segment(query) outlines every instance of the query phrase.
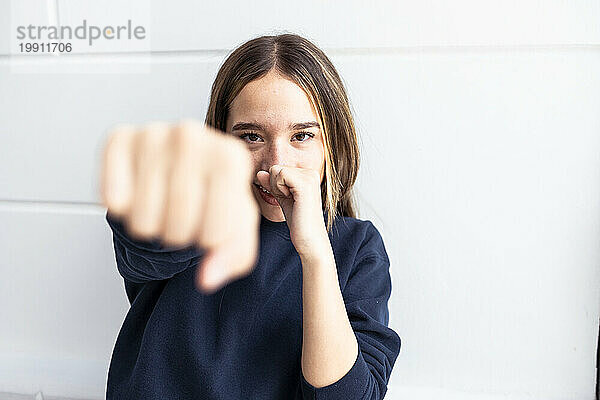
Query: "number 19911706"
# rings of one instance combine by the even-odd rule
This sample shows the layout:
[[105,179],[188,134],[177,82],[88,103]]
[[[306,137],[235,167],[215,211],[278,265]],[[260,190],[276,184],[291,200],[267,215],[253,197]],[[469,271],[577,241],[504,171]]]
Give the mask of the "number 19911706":
[[67,52],[72,52],[72,47],[71,43],[48,42],[46,43],[19,43],[19,47],[21,52],[38,52],[42,53]]

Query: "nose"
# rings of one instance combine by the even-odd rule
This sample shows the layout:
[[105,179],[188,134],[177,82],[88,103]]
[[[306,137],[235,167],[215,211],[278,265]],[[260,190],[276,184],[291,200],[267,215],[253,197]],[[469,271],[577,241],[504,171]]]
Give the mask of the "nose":
[[291,166],[291,164],[287,164],[291,161],[290,147],[285,140],[273,140],[269,145],[266,150],[261,167],[264,171],[269,171],[270,167],[274,165],[287,165]]

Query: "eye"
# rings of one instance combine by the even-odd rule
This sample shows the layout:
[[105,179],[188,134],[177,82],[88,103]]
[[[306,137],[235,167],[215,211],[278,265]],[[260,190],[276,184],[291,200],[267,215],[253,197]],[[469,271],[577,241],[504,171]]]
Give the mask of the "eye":
[[[309,132],[300,132],[293,136],[296,137],[304,135],[303,137],[309,136],[307,137],[313,138],[315,135]],[[299,140],[300,142],[304,142],[309,140],[307,139],[303,140]]]
[[[257,135],[253,133],[245,133],[241,135],[240,134],[240,139],[249,138],[259,138],[258,135]],[[258,141],[256,140],[249,140],[247,142],[251,143],[255,143]]]

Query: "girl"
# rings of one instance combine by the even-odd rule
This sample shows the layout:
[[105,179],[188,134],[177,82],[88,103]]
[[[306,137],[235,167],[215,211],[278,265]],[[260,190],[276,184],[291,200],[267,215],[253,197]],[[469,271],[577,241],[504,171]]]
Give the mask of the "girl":
[[260,211],[259,255],[251,273],[239,279],[223,282],[210,295],[196,290],[193,274],[205,251],[195,245],[173,248],[158,239],[145,240],[129,235],[123,221],[107,212],[106,219],[112,230],[117,269],[122,276],[131,306],[116,341],[108,374],[106,399],[382,399],[402,341],[389,326],[388,300],[391,294],[390,263],[382,238],[371,221],[357,219],[352,191],[359,165],[357,137],[347,97],[341,80],[327,56],[311,42],[294,34],[263,36],[246,42],[228,56],[214,81],[205,124],[244,143],[250,155],[252,170],[251,190]]

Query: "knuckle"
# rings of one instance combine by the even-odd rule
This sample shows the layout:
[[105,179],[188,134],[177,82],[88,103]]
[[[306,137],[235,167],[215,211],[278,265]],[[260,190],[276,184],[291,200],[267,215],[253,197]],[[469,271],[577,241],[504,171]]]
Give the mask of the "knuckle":
[[229,138],[222,142],[218,149],[219,155],[223,161],[222,166],[227,173],[250,170],[251,166],[251,159],[248,151],[243,144],[234,139],[229,139]]
[[158,232],[148,223],[147,219],[144,219],[136,215],[128,215],[126,226],[128,233],[135,239],[148,239],[156,234]]
[[128,132],[134,131],[138,128],[135,124],[129,123],[116,123],[110,127],[108,131],[110,136],[125,134]]
[[166,138],[169,132],[169,127],[167,123],[156,121],[158,122],[151,122],[145,125],[143,129],[143,136],[142,143],[146,146],[151,147],[155,147],[163,144],[163,142]]
[[227,137],[231,155],[241,166],[249,166],[251,162],[250,154],[245,144],[244,144],[238,140],[231,137]]
[[318,182],[320,177],[317,171],[316,171],[312,169],[307,169],[303,171],[303,176],[306,182],[311,183],[316,183]]
[[183,139],[190,140],[196,140],[200,136],[202,136],[203,130],[203,126],[198,122],[194,120],[188,119],[184,119],[179,122],[175,127],[175,131],[178,132],[179,136]]
[[125,123],[121,123],[113,126],[108,132],[105,142],[105,154],[116,146],[118,146],[136,133],[136,129],[134,125]]
[[129,203],[122,201],[115,200],[103,194],[103,204],[107,209],[109,213],[115,216],[120,217],[125,216],[129,209]]
[[206,136],[213,137],[217,137],[224,136],[223,132],[207,124],[203,124],[202,127],[202,133]]
[[315,170],[311,170],[311,175],[314,180],[315,183],[320,183],[320,173]]
[[198,130],[192,128],[188,125],[180,125],[182,124],[176,126],[173,130],[171,138],[173,142],[175,149],[180,152],[189,151],[195,151],[199,144],[200,140],[200,134]]
[[129,149],[131,140],[136,133],[135,127],[130,124],[117,124],[111,128],[105,140],[104,147],[102,153],[102,163],[100,171],[101,177],[100,188],[102,203],[111,213],[117,216],[121,216],[125,214],[129,206],[130,196],[130,192],[123,186],[129,176],[127,173],[123,173],[120,169],[121,165],[128,162],[131,155]]
[[177,125],[180,129],[185,131],[192,132],[196,135],[201,134],[205,129],[205,125],[199,121],[195,119],[191,118],[184,118],[179,121]]
[[170,246],[181,246],[189,243],[191,239],[191,235],[185,233],[178,230],[179,231],[172,231],[172,233],[167,233],[163,234],[163,239],[164,243]]

